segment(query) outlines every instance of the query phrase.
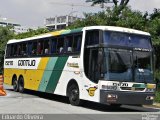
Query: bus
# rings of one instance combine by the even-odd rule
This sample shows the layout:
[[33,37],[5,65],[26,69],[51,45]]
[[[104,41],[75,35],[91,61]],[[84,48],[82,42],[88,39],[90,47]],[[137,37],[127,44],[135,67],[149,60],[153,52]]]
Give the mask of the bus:
[[79,28],[71,30],[66,30],[56,31],[33,37],[22,39],[17,39],[9,40],[6,47],[4,63],[4,80],[6,84],[13,85],[13,89],[22,93],[26,89],[60,95],[68,97],[71,105],[80,105],[84,100],[111,105],[120,105],[124,104],[137,105],[148,105],[152,104],[155,96],[154,92],[156,87],[154,83],[154,52],[151,40],[151,36],[149,33],[137,30],[127,28],[111,26],[89,26],[87,27]]

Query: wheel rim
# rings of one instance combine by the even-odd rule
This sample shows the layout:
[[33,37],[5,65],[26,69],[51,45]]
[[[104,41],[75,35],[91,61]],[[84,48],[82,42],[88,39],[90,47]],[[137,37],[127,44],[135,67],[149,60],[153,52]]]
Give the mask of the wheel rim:
[[22,93],[24,89],[24,81],[22,77],[19,79],[18,85],[19,87],[19,92],[21,92]]
[[23,79],[20,79],[19,84],[20,89],[23,89],[24,84]]
[[71,96],[70,97],[72,101],[76,101],[79,97],[79,93],[77,89],[72,89],[71,92]]
[[18,88],[17,84],[17,80],[15,79],[13,83],[13,86],[14,90],[17,90],[17,86]]

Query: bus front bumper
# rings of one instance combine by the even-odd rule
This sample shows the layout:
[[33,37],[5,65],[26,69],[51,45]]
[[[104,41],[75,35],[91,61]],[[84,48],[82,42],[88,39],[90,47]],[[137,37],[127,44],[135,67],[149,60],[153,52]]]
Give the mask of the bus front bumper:
[[100,103],[105,104],[121,104],[136,105],[149,105],[153,104],[153,100],[155,96],[155,94],[154,93],[144,92],[139,92],[123,91],[114,91],[100,90]]

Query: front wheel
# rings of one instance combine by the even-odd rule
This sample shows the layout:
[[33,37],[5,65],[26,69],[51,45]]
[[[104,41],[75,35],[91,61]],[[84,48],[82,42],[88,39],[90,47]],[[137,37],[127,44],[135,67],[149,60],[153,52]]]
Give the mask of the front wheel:
[[71,105],[77,106],[81,104],[81,100],[79,98],[79,89],[77,85],[75,84],[71,84],[73,85],[69,86],[68,90],[68,94],[69,100]]

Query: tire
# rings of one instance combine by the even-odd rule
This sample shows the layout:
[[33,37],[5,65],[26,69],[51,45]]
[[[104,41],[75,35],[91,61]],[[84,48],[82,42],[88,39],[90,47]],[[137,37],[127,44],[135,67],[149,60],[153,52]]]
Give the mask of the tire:
[[81,100],[79,98],[79,89],[77,85],[75,84],[73,84],[69,86],[68,90],[68,94],[69,100],[71,105],[77,106],[81,104]]
[[20,93],[23,93],[24,91],[24,81],[23,77],[20,77],[18,81],[18,89]]
[[17,77],[14,77],[13,80],[13,90],[16,92],[18,92],[18,84]]

